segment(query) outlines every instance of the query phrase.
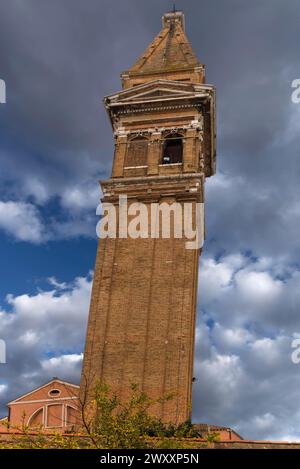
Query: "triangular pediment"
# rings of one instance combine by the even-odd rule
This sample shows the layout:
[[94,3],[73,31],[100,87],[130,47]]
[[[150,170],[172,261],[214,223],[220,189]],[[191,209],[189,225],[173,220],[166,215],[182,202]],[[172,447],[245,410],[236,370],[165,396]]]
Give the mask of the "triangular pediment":
[[105,99],[106,103],[113,104],[127,104],[139,102],[163,101],[164,100],[183,98],[190,98],[199,94],[199,85],[196,86],[191,83],[178,82],[165,80],[157,80],[124,90],[114,95],[110,96]]
[[[63,381],[57,378],[55,378],[50,381],[35,389],[23,395],[18,397],[12,401],[7,404],[10,405],[17,403],[26,402],[40,398],[42,394],[44,398],[48,398],[47,393],[49,389],[54,386],[61,390],[64,396],[64,397],[73,395],[74,392],[78,393],[79,386],[69,382]],[[69,391],[73,389],[76,391]]]
[[149,101],[158,99],[162,100],[164,98],[169,98],[173,97],[175,98],[181,96],[190,96],[194,94],[194,92],[189,91],[169,89],[170,88],[167,88],[159,87],[146,92],[134,94],[126,98],[123,98],[122,102],[139,101]]

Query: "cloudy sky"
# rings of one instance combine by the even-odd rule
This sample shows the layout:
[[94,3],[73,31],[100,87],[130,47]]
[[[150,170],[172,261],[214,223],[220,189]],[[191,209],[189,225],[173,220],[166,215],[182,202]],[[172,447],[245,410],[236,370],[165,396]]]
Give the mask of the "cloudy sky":
[[[193,408],[194,420],[231,426],[248,438],[300,440],[300,366],[291,362],[291,341],[300,334],[300,159],[300,106],[291,102],[291,82],[299,76],[300,0],[178,0],[176,8],[184,8],[188,35],[199,58],[207,67],[207,80],[218,88],[218,174],[207,182],[207,239],[200,266],[196,363]],[[7,365],[0,365],[0,410],[4,416],[6,402],[55,376],[75,381],[79,380],[92,276],[96,249],[95,210],[99,197],[98,179],[110,174],[113,149],[111,129],[102,104],[102,97],[120,89],[119,73],[131,65],[160,29],[161,15],[172,7],[169,0],[0,0],[0,76],[7,85],[7,103],[0,108],[0,336],[7,343]]]

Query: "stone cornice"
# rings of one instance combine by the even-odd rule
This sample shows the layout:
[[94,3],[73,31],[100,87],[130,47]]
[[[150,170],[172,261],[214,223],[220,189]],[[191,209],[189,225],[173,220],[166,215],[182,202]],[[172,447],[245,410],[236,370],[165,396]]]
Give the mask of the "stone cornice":
[[137,199],[153,201],[161,199],[163,197],[171,197],[181,200],[188,200],[203,201],[204,185],[205,177],[203,173],[189,173],[185,174],[181,174],[161,176],[134,177],[128,178],[112,178],[100,181],[103,192],[103,202],[119,203],[119,196],[125,195],[130,199]]
[[191,121],[188,125],[168,126],[162,126],[150,127],[146,129],[135,129],[125,130],[124,126],[117,127],[114,133],[115,137],[119,137],[132,135],[137,136],[143,136],[147,135],[150,136],[154,134],[159,135],[166,131],[171,132],[176,132],[180,130],[185,130],[183,131],[192,130],[196,130],[203,131],[203,116],[200,116],[199,119],[195,119]]

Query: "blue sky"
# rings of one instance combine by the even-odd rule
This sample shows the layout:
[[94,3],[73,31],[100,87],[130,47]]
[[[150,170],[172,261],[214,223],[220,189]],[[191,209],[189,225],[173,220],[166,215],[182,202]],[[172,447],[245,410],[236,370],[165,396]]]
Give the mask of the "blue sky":
[[[202,0],[185,0],[176,6],[185,10],[187,34],[198,57],[207,66],[207,81],[217,87],[217,117],[218,161],[217,174],[207,182],[206,195],[207,240],[200,264],[197,339],[193,412],[195,421],[231,426],[248,438],[300,439],[300,410],[299,405],[300,367],[291,363],[291,341],[300,331],[299,317],[300,305],[299,283],[300,277],[300,194],[299,129],[300,106],[291,102],[291,82],[300,76],[299,49],[300,4],[298,0]],[[0,410],[4,416],[6,402],[55,376],[78,382],[80,371],[96,246],[96,208],[100,195],[98,179],[109,176],[113,152],[112,131],[101,99],[120,88],[119,74],[133,63],[159,30],[162,14],[171,8],[170,2],[158,0],[22,0],[11,0],[0,4],[0,76],[7,84],[7,103],[0,106],[0,336],[7,342],[7,365],[0,365]]]
[[1,261],[2,269],[5,265],[5,272],[2,273],[0,289],[1,301],[1,307],[6,307],[6,297],[8,293],[16,295],[22,294],[25,291],[30,294],[34,294],[38,288],[45,288],[49,285],[47,279],[55,273],[60,279],[69,282],[74,279],[74,274],[81,276],[85,275],[89,270],[93,268],[97,243],[92,239],[78,239],[58,242],[50,242],[43,246],[30,246],[26,243],[21,243],[12,242],[3,232],[0,237],[1,251]]

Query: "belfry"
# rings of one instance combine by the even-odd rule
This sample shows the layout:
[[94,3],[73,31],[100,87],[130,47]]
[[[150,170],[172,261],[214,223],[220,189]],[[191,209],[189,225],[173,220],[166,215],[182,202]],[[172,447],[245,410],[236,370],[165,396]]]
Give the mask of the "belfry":
[[[123,400],[129,397],[133,383],[154,399],[173,393],[173,399],[155,404],[152,413],[164,421],[178,424],[191,418],[191,411],[199,256],[202,249],[186,249],[186,240],[172,234],[168,237],[108,237],[99,241],[94,277],[81,382],[81,393],[91,393],[97,381],[108,383]],[[114,133],[115,147],[111,178],[100,182],[103,192],[102,202],[111,202],[119,211],[119,195],[126,196],[128,204],[179,203],[204,204],[205,179],[215,173],[216,158],[215,149],[215,88],[205,83],[205,68],[196,57],[186,36],[184,15],[179,10],[164,14],[162,30],[132,67],[121,74],[122,90],[104,99]]]

